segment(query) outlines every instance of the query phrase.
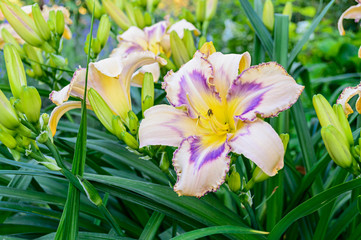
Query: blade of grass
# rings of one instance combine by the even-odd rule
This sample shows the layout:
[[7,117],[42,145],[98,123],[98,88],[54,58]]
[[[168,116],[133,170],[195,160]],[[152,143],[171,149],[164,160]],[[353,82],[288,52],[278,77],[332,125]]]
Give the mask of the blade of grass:
[[[261,63],[264,62],[265,56],[265,52],[263,47],[261,41],[257,35],[255,35],[254,40],[254,53],[252,57],[252,65],[256,65]],[[260,0],[255,0],[254,3],[254,7],[255,11],[260,18],[262,16],[263,8],[262,1]]]
[[139,236],[139,240],[149,240],[154,239],[155,236],[165,216],[164,214],[158,212],[154,212],[149,220],[146,225],[140,237]]

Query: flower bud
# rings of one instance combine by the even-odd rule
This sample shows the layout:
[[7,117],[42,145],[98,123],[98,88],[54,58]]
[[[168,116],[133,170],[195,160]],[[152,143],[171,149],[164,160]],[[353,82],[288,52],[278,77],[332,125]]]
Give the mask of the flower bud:
[[342,141],[343,137],[340,133],[337,128],[332,125],[328,125],[330,126],[322,127],[321,131],[321,135],[322,137],[327,150],[330,156],[336,164],[343,168],[347,168],[351,167],[353,161],[348,144],[347,143],[346,145],[344,141]]
[[218,0],[207,0],[206,3],[206,7],[205,18],[207,21],[211,20],[214,16],[216,12],[217,8]]
[[55,171],[59,171],[63,169],[59,167],[56,162],[54,158],[47,156],[45,156],[45,157],[47,161],[41,162],[39,163],[41,164],[48,168],[50,170]]
[[24,51],[17,41],[12,35],[6,28],[2,28],[1,33],[1,35],[5,43],[9,43],[13,45],[13,47],[15,47],[19,54],[22,59],[25,55],[25,53]]
[[129,126],[129,131],[134,135],[138,132],[139,124],[138,118],[137,118],[136,114],[132,111],[131,110],[128,112]]
[[85,179],[84,178],[80,179],[81,178],[77,177],[83,188],[86,194],[88,199],[94,204],[99,207],[103,202],[98,192],[92,184]]
[[231,175],[229,177],[228,181],[228,185],[231,191],[234,192],[238,192],[240,190],[241,186],[241,179],[239,173],[236,171],[232,171]]
[[265,173],[257,166],[254,170],[252,175],[252,179],[254,182],[255,183],[263,182],[263,181],[267,180],[270,176]]
[[21,92],[22,86],[26,86],[27,82],[24,67],[19,54],[16,48],[11,44],[5,44],[4,49],[4,54],[6,66],[7,71],[11,90],[12,93],[15,98],[19,98]]
[[145,12],[144,15],[144,25],[146,26],[150,26],[152,23],[152,19],[151,15],[147,12]]
[[266,0],[264,4],[263,13],[263,22],[266,27],[272,32],[274,27],[274,7],[272,1],[273,0]]
[[114,114],[113,112],[108,105],[101,96],[95,89],[91,88],[88,92],[88,99],[93,110],[100,121],[103,125],[109,132],[114,133],[112,125],[112,119]]
[[284,148],[285,152],[286,151],[289,141],[289,134],[280,134],[280,138],[283,144]]
[[100,21],[97,33],[97,39],[98,39],[100,43],[102,48],[104,47],[108,40],[111,26],[109,19],[110,18],[106,15],[103,15],[100,20]]
[[51,34],[50,29],[41,12],[40,8],[38,4],[34,4],[32,7],[32,14],[36,28],[34,29],[37,33],[43,40],[47,41],[51,38]]
[[125,6],[125,11],[130,21],[133,26],[137,26],[137,24],[134,8],[132,4],[127,2],[125,2],[124,8]]
[[19,119],[14,109],[7,98],[6,97],[0,89],[0,124],[1,124],[6,128],[11,130],[15,130],[20,124]]
[[198,22],[203,22],[205,20],[206,4],[206,0],[197,0],[196,7],[196,18]]
[[15,161],[20,161],[21,157],[21,153],[18,151],[14,149],[9,149],[11,154],[13,157]]
[[183,42],[175,31],[172,31],[170,34],[170,43],[171,45],[172,57],[177,67],[179,68],[184,64],[190,60],[190,56],[189,55],[186,47]]
[[49,29],[53,32],[55,31],[56,19],[56,15],[54,10],[51,10],[49,13],[49,17],[47,23],[49,27]]
[[63,35],[65,26],[65,21],[64,16],[62,11],[58,11],[57,10],[56,15],[55,30],[58,35],[61,36]]
[[23,86],[22,91],[20,97],[22,111],[25,115],[28,121],[32,123],[36,123],[39,121],[41,106],[41,98],[36,88]]
[[116,24],[124,30],[127,30],[131,25],[131,23],[127,16],[125,15],[123,11],[122,11],[110,0],[102,0],[103,5],[106,11],[109,15],[115,22]]
[[62,56],[61,55],[57,55],[52,53],[51,55],[50,53],[50,59],[52,64],[56,67],[66,67],[68,64],[68,60]]
[[43,131],[47,126],[49,122],[50,117],[47,113],[43,113],[40,118],[40,122],[41,128]]
[[283,15],[288,15],[289,17],[289,19],[291,22],[293,9],[292,4],[292,2],[287,1],[283,10],[283,14],[282,12]]
[[13,136],[6,132],[1,129],[0,130],[0,142],[2,142],[7,148],[11,149],[15,149],[17,146],[17,142],[14,138]]
[[350,146],[354,145],[354,142],[352,133],[351,128],[348,121],[346,116],[343,110],[343,108],[341,104],[335,104],[334,106],[333,104],[333,109],[340,123],[342,130],[342,131],[346,137],[347,140]]
[[98,0],[85,0],[85,1],[87,8],[91,14],[92,12],[93,14],[93,10],[94,2],[95,2],[94,16],[95,18],[100,19],[105,12],[101,5],[100,4]]
[[168,172],[169,170],[170,163],[168,157],[168,156],[166,152],[162,152],[161,159],[159,165],[160,169],[164,172]]
[[168,70],[167,71],[171,70],[176,71],[177,69],[177,68],[173,62],[173,61],[170,60],[164,53],[160,53],[159,56],[164,59],[165,59],[167,63],[164,67]]
[[141,91],[142,107],[142,111],[143,113],[149,108],[154,105],[154,82],[152,73],[147,72],[147,73],[144,74],[143,85]]
[[188,29],[184,29],[184,36],[182,40],[188,52],[188,54],[191,58],[193,56],[196,51],[195,44],[194,46],[194,41],[192,33]]
[[45,143],[49,138],[48,132],[46,131],[41,132],[37,137],[36,140],[40,143]]
[[121,138],[127,146],[128,146],[132,149],[138,150],[137,149],[139,148],[139,144],[137,140],[130,134],[127,132],[122,132],[121,134]]
[[122,133],[127,131],[126,130],[126,129],[122,122],[121,118],[120,117],[120,116],[113,115],[112,120],[112,124],[113,134],[119,138],[117,139],[122,139]]
[[43,72],[40,64],[38,63],[43,63],[44,61],[42,54],[40,49],[33,47],[28,44],[24,44],[24,46],[23,47],[27,57],[31,60],[30,63],[32,67],[32,69],[37,77],[39,77],[43,75]]
[[136,25],[141,29],[143,29],[145,26],[145,22],[143,14],[140,8],[134,8],[134,13],[136,21]]
[[93,52],[96,56],[100,53],[102,48],[101,49],[101,44],[99,40],[97,38],[93,38],[92,41],[92,43],[91,47]]
[[183,19],[184,19],[189,22],[193,24],[195,23],[195,17],[190,10],[186,8],[182,8],[182,12],[180,18]]
[[14,4],[9,2],[6,0],[2,0],[0,3],[0,8],[5,17],[9,23],[18,34],[23,39],[30,44],[34,46],[39,47],[44,43],[43,39],[35,32],[36,27],[34,22],[32,18],[25,13],[21,8]]

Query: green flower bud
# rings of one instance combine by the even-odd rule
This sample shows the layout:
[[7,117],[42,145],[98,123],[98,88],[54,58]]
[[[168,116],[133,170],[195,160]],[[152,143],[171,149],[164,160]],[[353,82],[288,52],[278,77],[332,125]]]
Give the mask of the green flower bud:
[[0,129],[0,142],[2,142],[7,148],[11,149],[15,149],[17,146],[17,142],[13,136],[6,132]]
[[36,76],[35,72],[31,69],[27,69],[26,72],[27,75],[31,78],[35,78]]
[[189,22],[194,24],[195,22],[195,17],[190,10],[186,8],[182,8],[181,18],[182,18],[188,21]]
[[138,118],[137,118],[136,114],[132,111],[130,110],[128,113],[129,124],[128,128],[129,126],[129,131],[134,135],[138,132],[139,124]]
[[64,32],[65,25],[65,21],[64,16],[62,11],[57,11],[56,14],[56,18],[55,27],[56,33],[60,36],[62,36]]
[[114,114],[113,112],[108,105],[101,96],[95,89],[91,88],[88,92],[88,99],[93,110],[100,121],[103,125],[109,132],[114,133],[112,125],[112,119]]
[[122,122],[121,118],[119,117],[121,116],[116,116],[115,114],[112,118],[112,124],[113,134],[119,138],[117,139],[122,139],[122,133],[127,131],[126,130],[126,129]]
[[191,58],[193,56],[196,51],[196,50],[192,33],[188,29],[184,29],[184,36],[182,40],[188,52],[188,54]]
[[18,6],[5,0],[1,0],[0,3],[0,9],[5,17],[9,23],[18,34],[23,39],[28,43],[34,46],[39,47],[44,43],[43,39],[35,32],[36,27],[33,19],[29,16]]
[[144,15],[144,24],[145,26],[149,26],[152,25],[152,18],[150,14],[148,13],[150,12],[145,12]]
[[19,98],[20,96],[22,86],[26,86],[27,82],[24,67],[19,54],[16,48],[11,44],[5,44],[4,49],[4,54],[6,66],[7,71],[11,90],[12,93],[15,98]]
[[196,7],[196,18],[198,22],[203,22],[205,20],[206,4],[206,0],[197,0]]
[[254,170],[252,175],[252,179],[250,179],[256,183],[262,182],[268,179],[269,177],[271,177],[266,174],[257,166]]
[[51,10],[49,13],[49,18],[47,23],[49,27],[49,29],[53,32],[55,31],[56,23],[56,15],[54,10]]
[[212,19],[214,16],[216,12],[217,8],[218,0],[207,0],[206,5],[205,19],[208,21]]
[[37,136],[36,140],[40,143],[45,143],[49,138],[48,132],[46,131],[44,131],[40,133],[39,136]]
[[322,137],[327,150],[330,156],[336,164],[346,169],[351,167],[353,161],[348,144],[343,141],[342,142],[343,137],[336,127],[332,126],[334,125],[328,125],[330,126],[322,127],[321,131],[321,135]]
[[86,5],[88,10],[89,10],[90,13],[93,13],[93,5],[95,1],[94,17],[98,19],[100,19],[105,12],[101,5],[100,4],[98,0],[85,0]]
[[143,14],[140,8],[134,8],[134,13],[136,21],[136,25],[141,29],[143,29],[145,26],[145,22]]
[[340,123],[342,130],[342,131],[346,137],[347,140],[350,146],[354,145],[354,142],[352,133],[351,128],[348,121],[341,104],[335,104],[334,106],[333,104],[333,109]]
[[93,51],[93,52],[96,56],[100,53],[102,48],[101,49],[101,44],[99,40],[96,38],[94,39],[92,39],[92,43],[91,47]]
[[40,123],[42,131],[43,130],[46,128],[49,122],[50,117],[49,116],[47,113],[43,113],[40,118]]
[[81,178],[77,177],[83,188],[86,194],[88,199],[94,204],[99,207],[103,202],[98,192],[92,184],[85,179],[84,178],[80,179]]
[[292,2],[287,1],[283,10],[283,14],[282,12],[283,15],[288,15],[289,17],[289,19],[291,22],[293,9],[292,4]]
[[14,109],[7,98],[6,97],[0,89],[0,124],[1,124],[6,128],[12,130],[14,130],[19,127],[20,124],[19,119]]
[[137,26],[137,22],[134,9],[133,5],[131,3],[125,2],[124,8],[125,6],[125,11],[130,21],[133,26]]
[[21,157],[21,153],[18,151],[14,149],[9,149],[9,150],[13,157],[15,161],[20,161]]
[[121,134],[121,138],[127,146],[128,146],[132,149],[138,150],[137,149],[139,148],[139,144],[137,140],[130,134],[127,132],[122,132]]
[[101,45],[101,48],[103,48],[107,42],[107,40],[108,40],[111,27],[110,21],[108,16],[107,15],[103,15],[100,20],[100,21],[97,33],[97,38],[99,41]]
[[206,42],[207,41],[205,36],[201,36],[198,43],[198,49],[200,50],[202,47]]
[[289,134],[280,134],[280,137],[284,147],[285,152],[286,151],[288,143],[289,143]]
[[273,0],[266,0],[265,5],[264,3],[263,14],[263,22],[268,29],[269,30],[272,32],[274,27],[274,7],[272,1]]
[[142,111],[143,113],[149,108],[154,105],[154,81],[152,73],[148,73],[148,72],[144,74],[143,85],[141,91],[142,107]]
[[39,121],[41,106],[41,98],[36,88],[23,86],[22,91],[20,97],[22,111],[25,115],[28,121],[32,123],[36,123]]
[[164,67],[168,70],[167,71],[171,70],[176,71],[177,69],[177,68],[173,62],[173,61],[170,60],[164,53],[160,53],[159,56],[164,59],[165,59],[167,63]]
[[27,57],[31,60],[30,63],[35,74],[35,76],[39,77],[43,75],[43,72],[40,64],[38,63],[43,63],[44,61],[42,54],[40,49],[33,47],[28,44],[24,44],[24,46],[23,47]]
[[46,167],[50,170],[55,171],[60,171],[63,169],[59,167],[56,162],[54,158],[47,156],[45,156],[46,160],[47,161],[41,162],[39,163],[43,165]]
[[66,67],[68,64],[68,60],[62,56],[61,55],[57,55],[52,53],[51,55],[50,53],[50,59],[53,65],[59,67]]
[[21,58],[24,58],[25,54],[24,50],[22,48],[17,41],[12,35],[6,28],[2,28],[1,33],[1,35],[5,43],[9,43],[13,45],[13,47],[15,47],[19,54]]
[[106,11],[110,17],[114,20],[116,24],[124,30],[126,30],[132,25],[130,21],[123,11],[122,11],[110,0],[102,0],[103,5]]
[[189,55],[186,47],[183,42],[175,31],[172,31],[170,34],[170,40],[172,55],[172,57],[177,67],[179,68],[184,64],[189,61],[191,57]]
[[47,41],[51,38],[51,34],[50,29],[41,12],[40,8],[38,4],[34,4],[32,7],[32,13],[34,21],[36,27],[35,30],[40,37],[44,40]]
[[170,163],[168,157],[167,153],[165,152],[163,152],[161,156],[161,159],[159,165],[160,169],[164,172],[168,172],[169,170]]
[[240,190],[241,186],[241,179],[239,173],[236,171],[232,171],[231,175],[229,177],[228,181],[228,185],[231,191],[234,192],[238,192]]

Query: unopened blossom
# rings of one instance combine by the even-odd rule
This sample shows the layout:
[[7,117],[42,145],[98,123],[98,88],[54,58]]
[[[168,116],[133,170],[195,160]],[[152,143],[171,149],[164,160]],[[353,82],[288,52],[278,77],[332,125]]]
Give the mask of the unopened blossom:
[[0,24],[0,49],[4,49],[3,48],[5,44],[6,43],[2,37],[2,33],[1,35],[2,29],[6,29],[14,38],[19,44],[24,44],[25,42],[15,31],[8,23],[2,23],[4,24]]
[[209,56],[198,51],[190,61],[185,64],[176,72],[169,72],[165,78],[163,87],[167,93],[167,98],[171,105],[161,105],[155,106],[144,112],[145,117],[140,126],[139,133],[140,147],[151,145],[162,145],[178,147],[173,156],[173,165],[177,173],[178,179],[173,189],[180,195],[184,195],[200,197],[211,191],[216,191],[224,181],[229,168],[230,160],[229,153],[233,152],[244,155],[262,169],[267,175],[272,176],[279,170],[283,168],[284,149],[281,139],[272,127],[261,119],[276,116],[282,111],[286,110],[296,102],[304,87],[297,84],[293,78],[277,63],[271,62],[250,67],[251,58],[248,52],[241,54],[223,54],[219,52],[213,52],[210,47],[206,47]]
[[[112,52],[111,57],[123,57],[133,52],[151,51],[156,55],[163,53],[169,57],[171,53],[170,46],[170,32],[176,31],[180,38],[183,38],[185,29],[192,31],[197,35],[200,33],[193,24],[190,23],[185,20],[181,20],[170,26],[169,21],[161,21],[149,27],[145,27],[143,30],[135,26],[131,26],[127,31],[117,37],[119,44]],[[160,74],[159,64],[155,63],[150,65],[145,66],[140,69],[134,74],[132,83],[137,86],[141,86],[143,77],[145,72],[151,72],[155,81],[158,81]]]
[[[345,31],[343,27],[343,19],[354,19],[358,23],[361,18],[361,4],[359,0],[357,0],[355,1],[359,4],[350,7],[341,15],[338,21],[338,29],[341,36],[345,35]],[[361,59],[361,47],[360,46],[358,53],[358,55]]]
[[[165,60],[156,56],[150,52],[143,52],[141,53],[134,53],[125,58],[108,58],[94,63],[90,63],[89,68],[87,90],[92,88],[98,92],[114,113],[114,115],[120,116],[123,122],[127,125],[128,113],[131,109],[130,86],[131,77],[136,70],[141,66],[158,62],[165,65]],[[50,118],[49,126],[54,136],[56,129],[59,119],[68,111],[77,108],[81,108],[81,101],[67,101],[70,96],[78,98],[82,98],[84,97],[86,69],[82,68],[75,72],[70,84],[59,91],[54,91],[50,94],[50,98],[57,106],[53,111]],[[92,108],[87,100],[87,107],[91,109]]]

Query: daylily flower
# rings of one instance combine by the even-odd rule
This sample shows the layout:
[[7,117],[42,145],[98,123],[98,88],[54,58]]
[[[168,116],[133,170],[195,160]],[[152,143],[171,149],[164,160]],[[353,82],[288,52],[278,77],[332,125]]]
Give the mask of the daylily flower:
[[[105,101],[114,113],[114,115],[119,115],[124,123],[127,125],[128,112],[131,110],[130,85],[131,77],[138,68],[144,65],[158,62],[165,65],[165,60],[156,56],[150,52],[143,52],[141,53],[134,53],[123,59],[119,58],[108,58],[94,63],[90,63],[88,77],[88,90],[91,88],[95,89]],[[70,84],[59,91],[54,91],[50,94],[50,98],[54,103],[58,105],[53,111],[50,118],[49,126],[54,136],[55,135],[58,122],[64,113],[70,110],[81,107],[81,101],[67,101],[70,96],[79,98],[83,98],[85,87],[85,83],[86,69],[82,68],[75,72]],[[87,107],[91,109],[89,102],[87,101]]]
[[[132,26],[126,31],[122,34],[118,36],[119,43],[117,48],[112,51],[111,57],[123,57],[128,55],[133,52],[137,52],[150,51],[157,55],[163,53],[170,57],[170,32],[176,31],[180,38],[183,38],[184,34],[184,28],[194,32],[196,35],[200,33],[193,25],[185,20],[182,20],[177,22],[170,26],[169,21],[162,21],[149,27],[145,27],[143,30],[135,26]],[[137,86],[141,86],[143,77],[145,72],[151,72],[155,81],[158,81],[160,74],[159,64],[155,63],[155,64],[145,66],[140,69],[134,74],[133,78],[132,83]]]
[[356,95],[359,95],[359,97],[356,102],[356,104],[355,106],[358,113],[361,113],[361,84],[360,84],[355,87],[348,87],[343,90],[339,97],[337,101],[337,104],[341,104],[346,115],[347,116],[352,113],[353,113],[353,111],[352,107],[348,103],[350,99]]
[[[358,23],[361,18],[361,4],[360,0],[356,0],[356,2],[359,4],[350,7],[342,14],[338,21],[338,29],[341,36],[345,35],[345,32],[343,26],[343,19],[354,19]],[[358,53],[358,55],[361,59],[361,47],[360,46]]]
[[223,182],[229,169],[230,160],[229,153],[234,152],[243,155],[251,160],[267,174],[271,176],[275,175],[279,169],[283,168],[284,149],[281,139],[272,127],[260,118],[274,117],[290,107],[296,102],[304,87],[297,84],[293,78],[277,63],[271,62],[250,67],[251,58],[248,52],[241,54],[223,54],[219,52],[208,52],[210,57],[198,51],[190,61],[185,64],[175,73],[170,71],[165,78],[163,87],[167,93],[167,98],[171,105],[161,105],[155,106],[144,112],[145,117],[140,126],[139,133],[140,147],[151,145],[164,145],[178,147],[173,156],[173,165],[177,173],[178,179],[173,189],[180,195],[186,195],[200,197],[211,191],[216,191]]

